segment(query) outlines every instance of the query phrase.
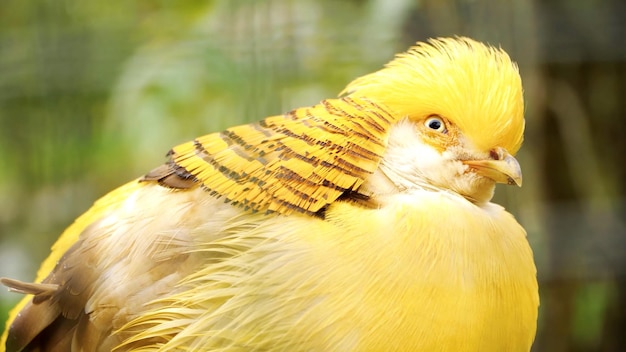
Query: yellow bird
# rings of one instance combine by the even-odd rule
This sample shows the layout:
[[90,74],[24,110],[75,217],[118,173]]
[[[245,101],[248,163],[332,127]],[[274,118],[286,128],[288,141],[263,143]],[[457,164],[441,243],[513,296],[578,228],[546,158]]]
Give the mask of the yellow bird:
[[521,169],[514,156],[522,144],[524,126],[522,84],[517,68],[505,52],[467,38],[440,38],[417,44],[378,71],[352,81],[339,98],[204,136],[171,149],[167,163],[101,198],[63,233],[39,271],[35,284],[1,279],[11,290],[28,294],[11,313],[2,342],[7,351],[428,351],[528,351],[534,339],[539,301],[535,267],[524,229],[502,207],[490,202],[496,183],[521,185]]

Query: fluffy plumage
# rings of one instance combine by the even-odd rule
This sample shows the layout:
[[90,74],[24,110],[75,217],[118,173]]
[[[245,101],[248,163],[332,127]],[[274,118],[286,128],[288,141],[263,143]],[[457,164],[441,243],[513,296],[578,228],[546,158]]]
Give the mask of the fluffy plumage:
[[115,351],[191,350],[380,351],[528,351],[535,335],[538,301],[535,267],[523,228],[501,207],[490,202],[496,182],[521,185],[521,170],[513,155],[521,146],[524,123],[522,89],[518,71],[505,52],[465,38],[441,39],[418,44],[379,71],[355,80],[346,89],[343,97],[202,137],[173,148],[166,164],[104,196],[63,233],[39,271],[36,285],[3,278],[3,283],[16,291],[29,294],[12,312],[4,338],[8,351],[34,350]]

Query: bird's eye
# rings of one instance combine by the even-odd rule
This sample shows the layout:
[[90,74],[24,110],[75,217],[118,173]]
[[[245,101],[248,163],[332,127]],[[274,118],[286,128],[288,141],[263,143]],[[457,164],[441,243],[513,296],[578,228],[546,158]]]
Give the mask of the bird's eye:
[[425,120],[425,126],[433,130],[438,132],[445,133],[447,132],[443,119],[437,116],[431,116]]

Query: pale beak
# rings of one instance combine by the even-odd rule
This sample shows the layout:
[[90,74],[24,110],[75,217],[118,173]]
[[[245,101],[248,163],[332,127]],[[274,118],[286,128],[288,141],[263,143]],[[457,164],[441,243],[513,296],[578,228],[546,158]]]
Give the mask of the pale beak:
[[491,151],[491,159],[479,160],[464,160],[462,162],[474,170],[478,174],[491,179],[498,183],[502,183],[510,185],[516,185],[521,187],[522,183],[522,175],[521,168],[517,160],[503,148],[499,147]]

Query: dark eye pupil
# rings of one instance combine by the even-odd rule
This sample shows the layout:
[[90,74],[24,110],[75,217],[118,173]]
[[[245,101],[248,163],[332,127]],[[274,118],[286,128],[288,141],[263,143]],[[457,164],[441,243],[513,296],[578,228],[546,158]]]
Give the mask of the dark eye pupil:
[[440,121],[436,120],[432,120],[434,121],[430,121],[428,125],[431,129],[437,130],[441,128],[442,125]]

